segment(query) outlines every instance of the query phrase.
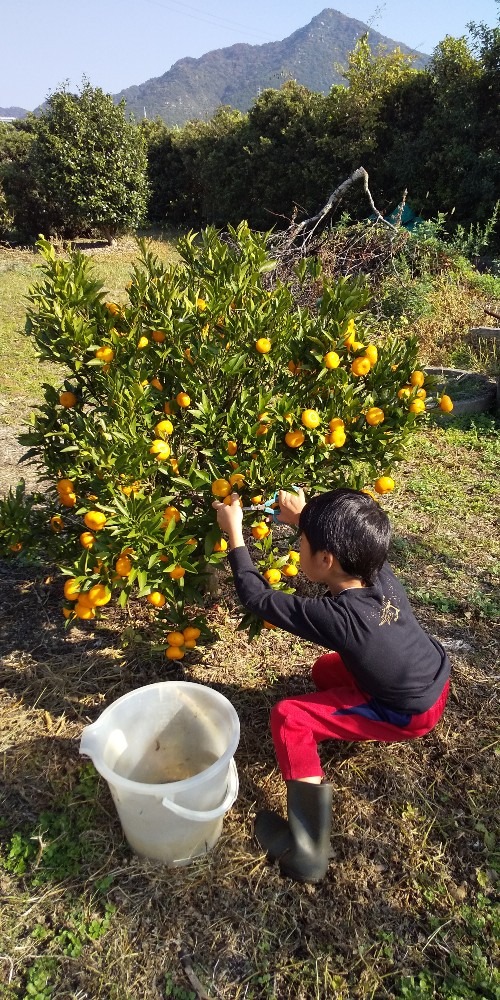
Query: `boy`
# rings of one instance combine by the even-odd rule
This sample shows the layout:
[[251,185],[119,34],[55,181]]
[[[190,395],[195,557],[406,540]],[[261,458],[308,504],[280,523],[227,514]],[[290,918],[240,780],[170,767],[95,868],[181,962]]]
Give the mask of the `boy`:
[[391,532],[388,516],[369,495],[344,487],[315,496],[307,504],[303,493],[279,492],[280,522],[299,527],[301,568],[309,580],[327,585],[327,593],[321,598],[303,598],[274,590],[253,566],[243,538],[241,508],[235,493],[230,506],[215,501],[218,524],[229,536],[229,559],[238,595],[244,607],[272,624],[336,652],[321,656],[313,665],[312,676],[317,692],[287,699],[277,704],[271,712],[271,731],[281,773],[287,785],[287,821],[267,809],[256,814],[255,835],[272,860],[279,859],[281,872],[299,881],[318,882],[325,874],[328,866],[332,794],[332,785],[322,782],[323,774],[316,744],[325,739],[401,741],[428,734],[442,715],[448,694],[450,666],[445,651],[416,621],[404,590],[386,562]]

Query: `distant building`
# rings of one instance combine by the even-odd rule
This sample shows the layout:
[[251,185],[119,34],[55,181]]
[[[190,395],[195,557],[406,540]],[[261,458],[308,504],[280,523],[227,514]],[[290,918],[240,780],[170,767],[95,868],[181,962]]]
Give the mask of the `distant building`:
[[15,117],[6,117],[0,116],[0,123],[11,123],[17,120],[19,120]]

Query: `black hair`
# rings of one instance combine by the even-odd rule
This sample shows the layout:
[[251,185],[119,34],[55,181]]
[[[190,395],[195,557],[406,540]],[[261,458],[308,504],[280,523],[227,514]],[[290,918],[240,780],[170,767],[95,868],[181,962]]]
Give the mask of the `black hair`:
[[368,494],[348,488],[341,488],[317,495],[309,500],[300,513],[299,530],[305,534],[313,555],[319,551],[326,551],[335,556],[345,572],[371,586],[386,559],[391,535],[391,527],[387,514]]

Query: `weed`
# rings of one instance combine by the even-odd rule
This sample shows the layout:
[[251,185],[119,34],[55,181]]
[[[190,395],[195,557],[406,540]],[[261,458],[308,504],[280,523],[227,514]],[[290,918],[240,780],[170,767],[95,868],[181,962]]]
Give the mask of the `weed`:
[[172,998],[172,1000],[196,1000],[196,993],[181,986],[175,984],[170,974],[167,974],[164,986],[166,998]]
[[51,881],[59,881],[78,875],[83,864],[87,865],[98,859],[98,849],[90,847],[86,836],[95,814],[95,800],[98,776],[91,765],[87,764],[81,769],[79,782],[72,791],[62,798],[62,808],[55,811],[44,810],[32,826],[15,832],[0,859],[0,864],[7,871],[16,875],[27,875],[32,886],[39,886]]
[[22,1000],[52,1000],[54,984],[50,981],[54,978],[57,968],[57,961],[51,958],[41,958],[34,962],[27,972],[24,995],[22,996]]

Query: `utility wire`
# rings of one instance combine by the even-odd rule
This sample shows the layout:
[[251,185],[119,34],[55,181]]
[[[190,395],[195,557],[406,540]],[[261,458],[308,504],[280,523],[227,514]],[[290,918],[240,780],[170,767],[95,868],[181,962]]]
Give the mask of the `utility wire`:
[[[181,0],[173,0],[169,3],[162,3],[157,0],[144,0],[150,4],[168,10],[207,24],[213,27],[219,27],[225,30],[235,33],[249,33],[262,40],[263,38],[274,40],[270,34],[263,32],[259,32],[246,26],[222,17],[218,15],[205,12],[188,4],[182,3]],[[188,13],[193,10],[196,13]],[[176,5],[172,7],[172,2]]]

